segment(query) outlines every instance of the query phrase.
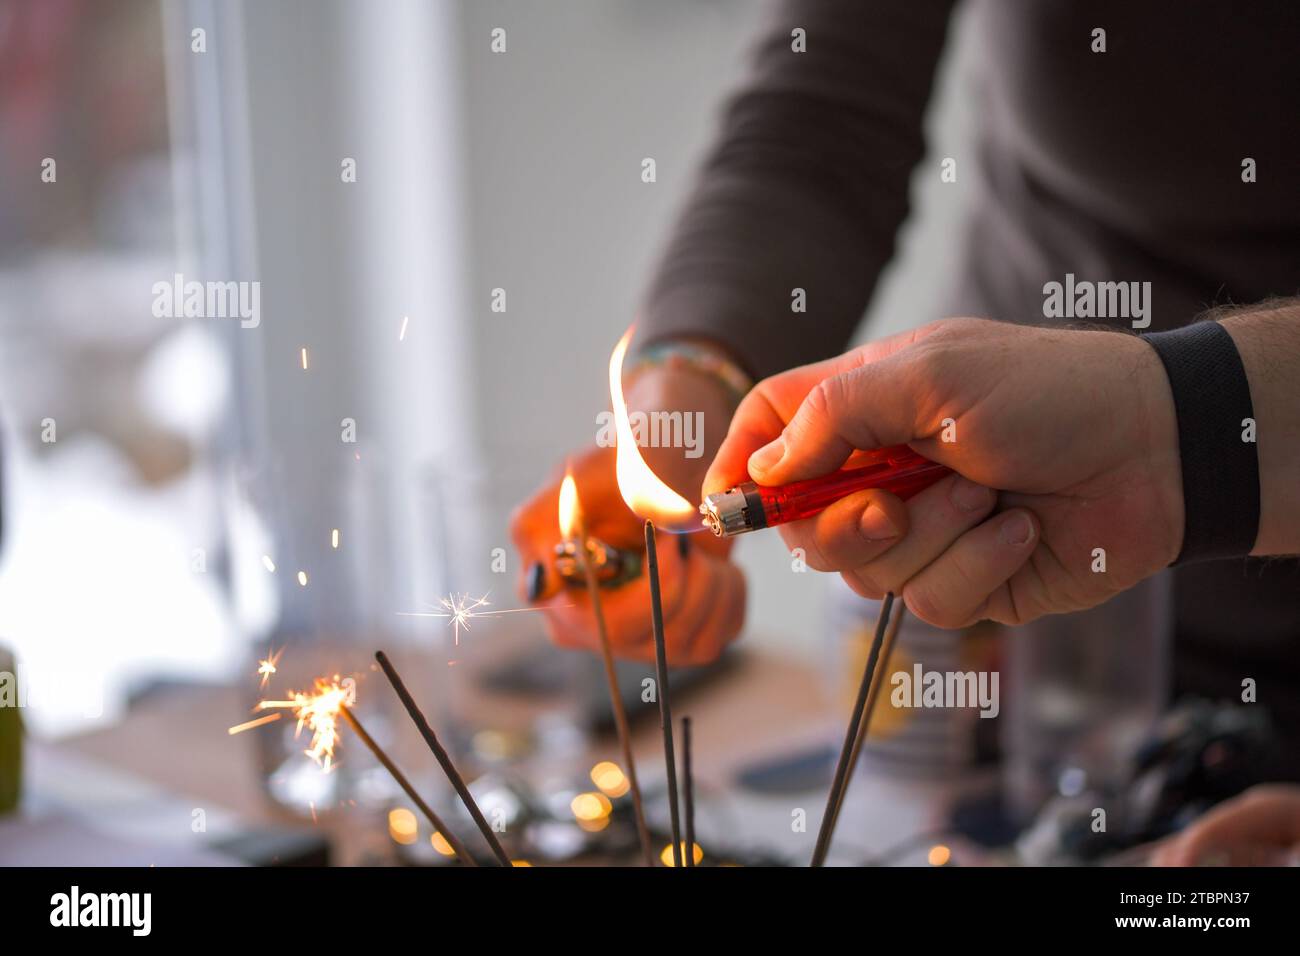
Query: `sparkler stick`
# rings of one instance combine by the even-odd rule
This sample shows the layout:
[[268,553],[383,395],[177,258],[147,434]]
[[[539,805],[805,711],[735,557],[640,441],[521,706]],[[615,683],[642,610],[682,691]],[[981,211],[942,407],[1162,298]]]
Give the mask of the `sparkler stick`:
[[848,780],[848,770],[858,734],[863,728],[863,719],[894,600],[894,594],[888,591],[881,606],[873,640],[832,782],[810,866],[820,867],[824,864],[832,838],[838,812]]
[[655,866],[655,856],[644,814],[642,796],[637,776],[626,711],[621,693],[599,592],[599,584],[586,550],[587,534],[585,519],[579,506],[577,510],[578,548],[595,619],[614,720],[630,788],[638,837],[647,866]]
[[412,801],[418,807],[438,833],[443,837],[464,865],[474,867],[478,865],[455,835],[420,796],[406,777],[368,733],[346,705],[340,705],[340,712],[358,738],[366,745]]
[[846,776],[846,783],[830,824],[832,832],[835,827],[844,802],[848,787],[853,778],[863,744],[868,735],[868,730],[873,712],[882,694],[898,631],[906,614],[906,605],[900,605],[889,621],[885,635],[877,676],[873,683],[854,744]]
[[656,669],[661,726],[663,734],[669,802],[674,867],[681,867],[681,839],[679,819],[678,787],[676,775],[670,697],[660,589],[659,570],[656,546],[655,528],[651,520],[646,520],[644,528],[647,557],[647,567],[650,586],[652,619],[656,656]]
[[454,765],[399,675],[383,651],[377,651],[375,657],[414,723],[461,799],[500,865],[511,868],[512,863],[482,813],[459,772]]
[[695,868],[695,842],[692,755],[691,720],[690,716],[684,716],[682,720],[684,775],[684,795],[686,858],[685,865],[690,868]]

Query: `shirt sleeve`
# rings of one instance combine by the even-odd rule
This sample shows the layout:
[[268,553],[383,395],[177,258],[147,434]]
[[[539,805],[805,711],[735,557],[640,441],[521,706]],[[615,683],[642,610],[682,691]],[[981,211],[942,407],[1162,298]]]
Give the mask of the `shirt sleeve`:
[[[671,338],[707,339],[721,345],[755,378],[842,352],[860,320],[878,276],[892,254],[897,230],[907,213],[909,176],[924,152],[922,122],[953,4],[944,0],[786,0],[778,5],[757,45],[749,78],[724,109],[720,132],[654,272],[638,321],[638,345]],[[797,310],[800,289],[805,311]]]

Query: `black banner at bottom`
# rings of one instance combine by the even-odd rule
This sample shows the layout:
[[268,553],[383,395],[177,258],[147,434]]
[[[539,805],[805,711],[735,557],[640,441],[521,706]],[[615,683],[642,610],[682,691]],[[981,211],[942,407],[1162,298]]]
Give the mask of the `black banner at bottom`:
[[732,942],[781,927],[806,932],[810,942],[826,933],[915,935],[919,943],[978,935],[982,941],[1073,941],[1080,938],[1196,934],[1224,942],[1241,932],[1289,933],[1295,927],[1300,871],[1292,869],[995,869],[923,868],[794,870],[790,869],[483,869],[0,869],[0,922],[9,939],[38,935],[166,940],[264,947],[292,946],[313,939],[384,944],[423,936],[435,946],[450,932],[487,940],[534,941],[553,946],[574,933],[592,945],[633,932],[649,946],[680,933],[692,943],[716,931]]

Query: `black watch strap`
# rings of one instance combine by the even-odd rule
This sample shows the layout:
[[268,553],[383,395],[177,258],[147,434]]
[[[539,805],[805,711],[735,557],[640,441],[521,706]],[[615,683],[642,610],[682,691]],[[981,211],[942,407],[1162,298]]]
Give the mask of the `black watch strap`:
[[1249,384],[1241,358],[1229,333],[1216,321],[1203,321],[1175,330],[1142,335],[1161,359],[1170,383],[1177,417],[1185,515],[1183,546],[1174,564],[1247,556],[1255,545],[1260,513],[1259,465],[1253,423],[1254,416]]

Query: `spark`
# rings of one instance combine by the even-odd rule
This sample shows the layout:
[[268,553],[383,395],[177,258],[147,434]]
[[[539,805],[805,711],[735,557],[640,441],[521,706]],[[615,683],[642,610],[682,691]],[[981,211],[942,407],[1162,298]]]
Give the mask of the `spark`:
[[297,579],[299,584],[304,587],[308,585],[308,574],[304,571],[300,570],[297,575]]
[[303,370],[309,369],[308,351],[306,347],[301,347],[301,365]]
[[268,572],[274,573],[276,568],[275,564],[269,555],[262,555],[262,562]]
[[542,610],[534,607],[504,609],[480,610],[491,605],[487,594],[472,600],[466,592],[459,595],[453,594],[440,599],[441,610],[435,610],[423,612],[397,612],[399,616],[428,617],[447,619],[454,632],[454,643],[459,646],[461,628],[469,631],[472,620],[483,617]]
[[403,341],[409,324],[409,315],[403,317],[403,320],[399,334],[399,341]]
[[274,713],[255,719],[228,728],[228,734],[233,736],[244,731],[258,727],[275,721],[280,719],[282,715],[279,713]]
[[338,549],[340,541],[340,532],[338,528],[333,528],[331,535],[331,545],[333,549]]
[[277,665],[284,648],[277,652],[273,653],[268,650],[268,658],[261,660],[258,667],[257,674],[261,676],[260,687],[265,688],[271,676],[277,673]]
[[295,737],[306,727],[312,732],[310,747],[303,752],[328,773],[333,765],[334,751],[339,739],[339,718],[343,707],[354,702],[354,688],[341,682],[337,673],[332,679],[317,678],[312,692],[292,692],[289,699],[259,701],[257,710],[285,709],[292,710],[297,722]]

